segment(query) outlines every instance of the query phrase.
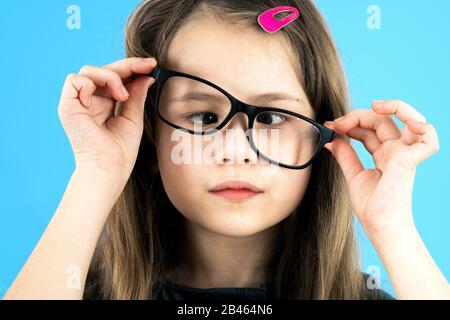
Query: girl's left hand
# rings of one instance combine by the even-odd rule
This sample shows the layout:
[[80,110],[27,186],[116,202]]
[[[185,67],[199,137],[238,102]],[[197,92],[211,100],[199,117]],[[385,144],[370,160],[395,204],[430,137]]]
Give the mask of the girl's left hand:
[[[432,125],[427,123],[425,117],[405,102],[396,100],[376,101],[372,104],[372,110],[355,110],[333,121],[325,122],[325,126],[333,130],[338,134],[344,134],[353,139],[361,141],[372,156],[377,169],[365,169],[351,144],[340,138],[336,138],[325,146],[333,155],[341,167],[349,189],[352,207],[369,238],[375,237],[387,230],[395,232],[401,228],[414,226],[412,214],[412,192],[416,166],[439,150],[439,143],[436,131]],[[401,132],[393,120],[392,115],[406,124]]]

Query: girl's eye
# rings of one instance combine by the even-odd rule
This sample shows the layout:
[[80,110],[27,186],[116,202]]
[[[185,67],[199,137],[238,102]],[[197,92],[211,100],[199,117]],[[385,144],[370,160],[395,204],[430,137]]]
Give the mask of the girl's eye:
[[277,125],[281,123],[287,119],[288,118],[284,115],[279,113],[271,112],[266,112],[259,114],[257,117],[257,121],[267,125]]
[[208,112],[197,112],[199,113],[194,113],[187,116],[186,119],[193,122],[194,123],[200,122],[203,125],[209,125],[218,122],[219,119],[218,118],[214,113]]

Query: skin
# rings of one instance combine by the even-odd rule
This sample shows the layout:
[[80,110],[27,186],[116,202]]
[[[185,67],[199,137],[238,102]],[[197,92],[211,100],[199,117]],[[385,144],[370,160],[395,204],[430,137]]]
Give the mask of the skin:
[[[450,299],[450,288],[446,279],[433,260],[421,238],[414,224],[412,204],[412,193],[416,167],[439,150],[439,142],[436,130],[431,124],[427,123],[425,117],[407,103],[397,100],[373,101],[371,110],[355,110],[324,125],[341,134],[345,134],[362,142],[368,152],[372,155],[376,169],[365,169],[352,146],[342,139],[336,139],[324,147],[331,151],[341,167],[349,187],[352,206],[365,231],[383,262],[391,279],[396,294],[399,299]],[[392,115],[405,124],[401,132],[393,120]]]
[[[98,238],[111,209],[124,188],[134,165],[142,136],[145,94],[155,80],[146,76],[156,65],[155,59],[127,58],[102,67],[84,66],[79,73],[68,75],[62,90],[58,113],[74,152],[76,166],[63,197],[48,227],[3,299],[81,299],[88,270]],[[258,267],[264,263],[278,224],[302,198],[309,178],[308,171],[279,171],[280,176],[259,176],[256,169],[263,164],[231,164],[226,161],[204,168],[199,166],[173,167],[168,156],[170,130],[162,125],[157,130],[159,167],[168,195],[186,219],[187,237],[184,248],[187,264],[180,266],[182,276],[174,279],[195,287],[259,285],[265,278]],[[363,227],[385,265],[398,299],[450,299],[450,289],[447,281],[433,260],[415,228],[411,203],[414,176],[417,165],[440,149],[436,131],[416,109],[402,101],[374,102],[370,110],[356,110],[326,125],[339,133],[361,141],[373,156],[377,169],[364,169],[352,145],[340,138],[326,145],[341,167],[350,190],[352,206]],[[185,34],[197,45],[180,38],[174,40],[170,52],[170,66],[209,79],[225,88],[246,102],[252,95],[277,89],[295,93],[305,98],[287,61],[277,45],[266,51],[250,33],[233,32],[227,27],[203,21],[202,28],[192,28]],[[229,203],[212,197],[206,190],[229,177],[250,179],[266,192],[259,198],[265,205],[250,200],[246,203]],[[244,160],[252,154],[243,142],[232,148],[227,145],[224,160],[234,156]],[[245,117],[237,116],[229,125],[239,131],[246,126]],[[118,116],[113,113],[116,100],[125,102],[123,110]],[[393,114],[406,125],[401,132],[392,119]],[[69,276],[67,270],[77,270]],[[214,27],[214,37],[209,33]],[[193,49],[203,45],[203,50]],[[266,73],[270,68],[272,77]]]
[[[183,214],[187,233],[184,250],[185,256],[184,263],[175,274],[173,280],[193,287],[242,286],[258,286],[266,280],[261,268],[266,262],[275,236],[279,229],[279,222],[291,214],[303,197],[310,178],[311,166],[304,170],[291,170],[277,167],[277,174],[261,174],[268,164],[261,161],[246,163],[257,156],[243,135],[248,126],[248,118],[242,114],[237,114],[226,127],[239,137],[236,142],[225,145],[220,162],[204,164],[175,164],[171,157],[171,152],[178,141],[171,141],[171,135],[175,129],[159,120],[157,127],[157,148],[159,167],[165,189],[174,206]],[[286,108],[309,117],[314,117],[314,113],[298,80],[283,43],[275,39],[269,50],[258,34],[231,28],[212,19],[192,20],[179,31],[171,43],[168,52],[167,68],[199,76],[220,86],[242,101],[256,104],[265,102],[267,106]],[[223,181],[236,179],[248,181],[265,191],[256,197],[243,201],[229,201],[207,191]],[[298,98],[298,102],[284,100],[267,102],[255,99],[256,95],[272,91],[279,91]],[[192,139],[186,132],[187,139]]]

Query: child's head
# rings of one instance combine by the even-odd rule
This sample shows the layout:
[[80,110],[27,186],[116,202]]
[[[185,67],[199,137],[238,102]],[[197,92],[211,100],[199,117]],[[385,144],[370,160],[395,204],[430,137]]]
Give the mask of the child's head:
[[[212,232],[230,236],[248,236],[278,225],[281,229],[273,261],[269,266],[278,296],[282,298],[301,298],[357,297],[361,280],[356,259],[351,210],[348,204],[344,181],[336,163],[327,151],[323,150],[312,165],[302,170],[279,168],[276,174],[261,174],[261,167],[268,165],[251,160],[256,156],[244,136],[233,145],[224,149],[219,162],[212,164],[174,164],[170,155],[176,142],[170,140],[175,129],[159,120],[154,110],[157,86],[152,86],[149,92],[144,135],[136,165],[129,182],[112,212],[99,245],[94,266],[103,265],[98,278],[107,297],[145,297],[151,285],[163,277],[177,261],[177,246],[182,237],[182,217]],[[348,109],[346,84],[336,49],[324,22],[311,0],[283,1],[225,0],[149,0],[141,3],[130,18],[126,32],[127,56],[154,56],[162,67],[194,75],[208,80],[220,86],[242,101],[260,106],[261,101],[252,100],[256,95],[272,92],[282,92],[298,98],[297,102],[282,100],[264,102],[265,106],[289,109],[322,123],[343,115]],[[219,183],[235,179],[248,181],[263,190],[263,194],[243,202],[234,202],[221,199],[207,191]],[[300,18],[275,33],[266,33],[257,23],[257,16],[266,10],[281,5],[290,5],[300,9]],[[244,132],[248,124],[245,114],[237,114],[228,124],[227,128]],[[109,264],[101,264],[106,259],[110,260]]]
[[[242,114],[237,114],[226,127],[229,143],[223,146],[220,159],[213,163],[204,162],[177,164],[173,160],[173,152],[180,144],[180,140],[170,141],[175,129],[158,119],[154,121],[159,170],[168,196],[174,205],[186,218],[215,233],[231,236],[247,236],[264,230],[275,225],[287,217],[297,206],[301,200],[308,184],[311,167],[303,170],[275,169],[271,171],[267,164],[253,159],[256,155],[245,137],[245,131],[248,127],[248,118]],[[218,19],[212,11],[201,10],[182,26],[173,37],[167,50],[167,54],[160,63],[164,67],[205,78],[220,86],[241,100],[267,106],[289,109],[314,119],[315,113],[298,79],[292,56],[288,51],[288,41],[250,29],[244,25],[234,25]],[[259,196],[240,202],[225,200],[209,192],[213,187],[227,180],[246,180],[264,191]],[[299,98],[298,102],[285,100],[271,101],[254,100],[254,96],[270,92],[280,92]],[[196,136],[184,133],[187,143],[194,145]],[[161,108],[178,108],[177,104],[161,105]],[[210,136],[206,136],[203,140],[213,142]],[[176,91],[176,87],[165,90]],[[173,91],[172,96],[179,94]]]

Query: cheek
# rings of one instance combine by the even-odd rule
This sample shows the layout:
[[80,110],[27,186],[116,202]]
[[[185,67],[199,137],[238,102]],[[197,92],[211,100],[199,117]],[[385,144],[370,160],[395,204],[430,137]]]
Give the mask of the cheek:
[[203,185],[201,177],[204,172],[204,168],[200,165],[176,164],[172,159],[172,147],[178,143],[171,141],[172,130],[163,126],[158,128],[157,139],[157,151],[158,165],[163,185],[168,197],[177,210],[183,213],[189,213],[191,208],[198,204]]
[[170,162],[164,162],[164,164],[160,165],[160,172],[163,185],[168,197],[174,206],[179,212],[188,217],[193,215],[193,208],[199,208],[202,201],[202,192],[203,192],[201,176],[201,168],[189,165],[175,165]]
[[284,171],[278,175],[273,188],[271,188],[272,193],[271,195],[274,202],[278,204],[278,212],[282,212],[288,214],[294,210],[302,200],[309,183],[311,172],[311,167],[306,169],[297,171],[290,170]]

